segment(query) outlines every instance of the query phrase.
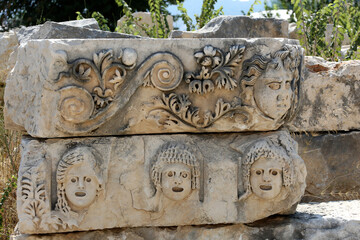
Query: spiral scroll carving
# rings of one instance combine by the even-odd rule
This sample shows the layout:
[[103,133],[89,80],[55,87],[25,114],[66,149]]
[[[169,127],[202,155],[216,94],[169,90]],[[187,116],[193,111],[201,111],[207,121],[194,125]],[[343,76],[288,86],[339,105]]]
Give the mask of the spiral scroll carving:
[[61,98],[59,102],[59,110],[62,117],[67,121],[74,123],[81,123],[89,119],[92,114],[94,110],[94,102],[92,97],[90,93],[86,90],[82,88],[74,86],[71,86],[60,89]]
[[182,80],[183,76],[183,68],[182,64],[179,59],[175,56],[171,54],[167,53],[158,53],[154,55],[153,54],[152,58],[157,58],[161,57],[161,60],[152,65],[152,66],[146,73],[144,79],[145,81],[144,86],[152,86],[162,91],[168,91],[173,90],[178,87]]

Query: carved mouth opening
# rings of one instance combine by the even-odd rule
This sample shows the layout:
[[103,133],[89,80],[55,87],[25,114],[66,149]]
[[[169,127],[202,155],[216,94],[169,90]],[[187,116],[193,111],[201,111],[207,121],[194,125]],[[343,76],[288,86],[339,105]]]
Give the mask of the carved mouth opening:
[[78,197],[83,197],[87,194],[84,192],[75,192],[75,196]]
[[272,190],[272,186],[270,185],[260,185],[260,189],[265,191],[269,191]]
[[184,189],[180,187],[173,187],[172,190],[174,192],[182,192]]

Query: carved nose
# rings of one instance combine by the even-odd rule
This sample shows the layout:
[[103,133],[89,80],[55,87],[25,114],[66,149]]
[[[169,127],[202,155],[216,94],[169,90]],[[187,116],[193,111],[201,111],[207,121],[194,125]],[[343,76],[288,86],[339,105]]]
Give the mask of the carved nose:
[[182,181],[180,177],[176,177],[178,178],[175,178],[174,184],[178,185],[182,183]]
[[78,188],[80,189],[84,189],[84,180],[80,178],[79,177],[79,181]]
[[266,182],[270,182],[271,180],[270,175],[268,173],[264,173],[263,177],[263,181]]

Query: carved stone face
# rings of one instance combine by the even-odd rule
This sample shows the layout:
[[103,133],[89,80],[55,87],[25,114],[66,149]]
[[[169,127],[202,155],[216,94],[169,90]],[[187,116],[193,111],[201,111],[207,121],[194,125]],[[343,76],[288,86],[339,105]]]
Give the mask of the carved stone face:
[[163,168],[162,173],[161,185],[163,194],[168,198],[174,200],[182,200],[186,198],[190,194],[192,190],[191,185],[191,171],[190,167],[184,164],[180,163],[176,163],[174,164],[168,164]]
[[65,178],[65,188],[66,198],[68,202],[71,209],[76,211],[87,207],[92,204],[96,197],[97,191],[99,184],[98,179],[93,169],[88,164],[84,163],[80,163],[73,166],[69,169]]
[[251,167],[250,178],[250,182],[252,189],[253,193],[257,196],[264,199],[272,199],[276,197],[280,192],[283,184],[282,175],[282,166],[280,161],[276,159],[271,158],[269,159],[265,158],[261,158],[255,162]]
[[254,98],[257,105],[260,110],[266,115],[274,119],[278,119],[282,117],[290,108],[292,99],[292,95],[291,82],[293,77],[291,72],[286,70],[282,67],[277,70],[269,66],[264,73],[258,78],[254,85]]

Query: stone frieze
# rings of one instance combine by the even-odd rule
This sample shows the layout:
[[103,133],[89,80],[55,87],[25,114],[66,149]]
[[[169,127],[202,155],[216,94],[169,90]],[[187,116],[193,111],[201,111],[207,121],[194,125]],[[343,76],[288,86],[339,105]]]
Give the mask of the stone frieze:
[[35,140],[29,137],[24,138],[22,144],[22,160],[18,180],[18,200],[19,228],[21,233],[40,233],[63,232],[121,227],[154,226],[171,226],[234,223],[249,223],[277,213],[293,213],[304,192],[306,172],[304,163],[297,153],[297,144],[286,131],[272,133],[245,135],[234,134],[222,135],[162,135],[118,137],[51,139],[43,141]]
[[209,39],[203,40],[193,39],[171,40],[126,40],[49,40],[33,41],[19,49],[19,57],[18,62],[8,81],[6,93],[6,122],[8,127],[27,131],[31,136],[38,137],[90,136],[182,132],[231,132],[275,130],[293,118],[299,102],[299,92],[302,77],[301,73],[303,59],[302,50],[295,41],[286,39]]

